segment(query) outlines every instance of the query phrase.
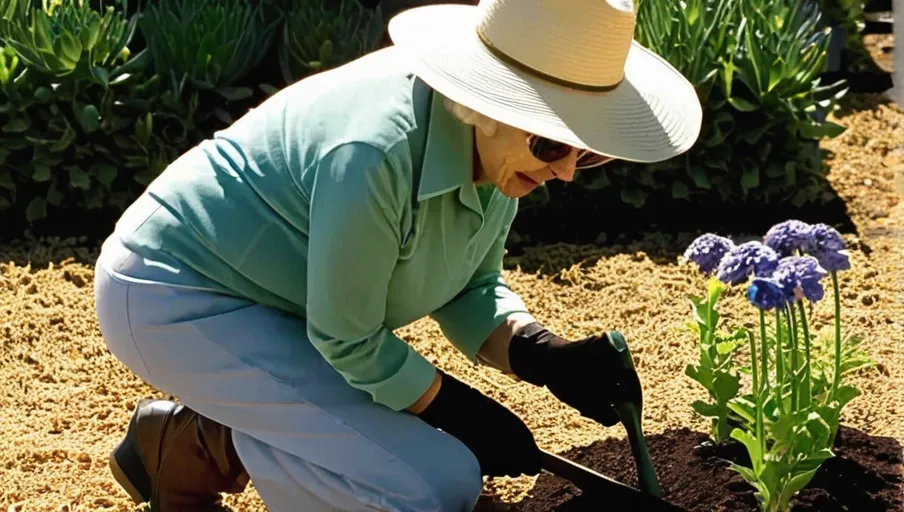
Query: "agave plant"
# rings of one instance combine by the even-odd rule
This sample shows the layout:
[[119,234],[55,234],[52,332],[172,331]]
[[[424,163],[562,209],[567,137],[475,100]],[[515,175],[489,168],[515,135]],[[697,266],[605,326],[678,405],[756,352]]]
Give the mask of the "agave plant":
[[[738,5],[738,0],[721,0],[714,6],[712,0],[687,0],[681,3],[681,8],[664,8],[654,0],[639,0],[638,5],[638,14],[636,39],[646,46],[653,49],[687,78],[700,92],[704,91],[717,75],[718,69],[717,64],[726,52],[732,36],[730,21],[734,18]],[[676,24],[676,16],[681,17]]]
[[127,18],[110,5],[101,13],[95,10],[83,0],[43,0],[40,8],[32,6],[32,0],[0,0],[0,36],[8,46],[14,49],[29,71],[51,75],[58,78],[71,75],[77,79],[89,80],[107,87],[111,78],[110,67],[129,58],[128,44],[136,29],[137,17]]
[[376,49],[382,38],[385,29],[380,5],[372,10],[366,8],[357,0],[341,0],[337,8],[326,7],[324,0],[293,0],[285,2],[287,13],[279,49],[279,61],[283,78],[287,83],[291,83],[309,74],[326,70],[358,58]]
[[845,80],[829,83],[819,80],[825,69],[830,34],[825,28],[818,0],[774,0],[770,2],[739,0],[683,0],[679,2],[635,0],[638,5],[636,40],[676,67],[695,87],[705,112],[701,134],[693,148],[678,158],[650,164],[615,162],[606,165],[606,171],[577,176],[575,183],[591,191],[603,190],[638,208],[652,201],[675,199],[725,202],[788,203],[798,206],[825,201],[828,184],[818,140],[839,135],[844,129],[828,117],[846,91]]
[[156,0],[146,7],[139,22],[140,31],[147,43],[157,73],[168,79],[173,92],[179,96],[187,82],[202,90],[212,90],[236,83],[261,61],[273,43],[280,18],[269,2],[251,2],[247,0]]

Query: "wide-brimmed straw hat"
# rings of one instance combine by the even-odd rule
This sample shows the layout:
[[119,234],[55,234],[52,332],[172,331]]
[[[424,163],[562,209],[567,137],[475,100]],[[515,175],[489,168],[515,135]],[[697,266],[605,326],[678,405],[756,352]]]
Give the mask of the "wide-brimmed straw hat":
[[418,7],[401,12],[391,19],[387,29],[393,42],[411,61],[412,71],[437,92],[498,121],[582,149],[627,161],[652,162],[664,160],[685,152],[695,143],[701,128],[702,108],[691,83],[665,60],[634,41],[636,14],[632,0],[482,0],[479,5],[441,4]]

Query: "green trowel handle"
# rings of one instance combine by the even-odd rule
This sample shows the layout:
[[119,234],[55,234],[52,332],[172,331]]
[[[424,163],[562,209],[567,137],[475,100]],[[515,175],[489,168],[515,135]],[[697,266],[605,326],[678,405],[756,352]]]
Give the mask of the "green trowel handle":
[[[627,432],[637,470],[640,490],[657,497],[661,495],[658,479],[649,454],[641,424],[642,408],[640,404],[631,401],[615,404],[615,408]],[[626,368],[634,370],[634,363],[626,341],[623,335],[616,331],[610,331],[607,337],[611,345],[621,354],[622,362]]]

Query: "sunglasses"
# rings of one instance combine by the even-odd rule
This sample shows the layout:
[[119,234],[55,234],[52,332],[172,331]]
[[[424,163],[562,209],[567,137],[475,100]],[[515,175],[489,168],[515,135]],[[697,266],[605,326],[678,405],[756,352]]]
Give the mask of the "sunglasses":
[[[567,157],[574,148],[570,145],[535,135],[529,135],[527,141],[528,145],[533,156],[544,163],[551,163]],[[575,169],[582,169],[595,167],[612,160],[612,157],[604,156],[584,150],[578,150],[578,157],[576,163]]]

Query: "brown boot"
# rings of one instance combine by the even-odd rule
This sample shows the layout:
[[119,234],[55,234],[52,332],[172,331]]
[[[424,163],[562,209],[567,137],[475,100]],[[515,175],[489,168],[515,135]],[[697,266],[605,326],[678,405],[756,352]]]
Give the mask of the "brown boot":
[[164,400],[142,400],[137,406],[129,424],[126,436],[110,454],[110,467],[114,477],[137,504],[150,503],[152,512],[194,511],[198,512],[229,511],[222,503],[220,493],[241,493],[250,479],[232,445],[231,429],[199,414],[185,406]]

